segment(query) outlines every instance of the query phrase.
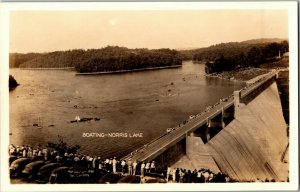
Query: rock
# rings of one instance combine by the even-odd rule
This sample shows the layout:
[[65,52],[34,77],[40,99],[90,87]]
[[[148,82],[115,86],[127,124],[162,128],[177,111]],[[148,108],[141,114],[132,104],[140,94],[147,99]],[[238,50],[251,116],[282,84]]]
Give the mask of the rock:
[[19,85],[15,79],[12,75],[9,75],[9,90],[14,90],[18,85],[19,87]]

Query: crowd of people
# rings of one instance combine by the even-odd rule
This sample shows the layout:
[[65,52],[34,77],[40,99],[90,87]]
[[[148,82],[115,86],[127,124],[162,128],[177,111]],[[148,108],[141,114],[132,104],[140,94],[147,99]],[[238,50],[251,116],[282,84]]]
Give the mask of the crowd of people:
[[140,176],[141,179],[148,176],[151,177],[163,179],[167,182],[178,183],[193,183],[216,182],[231,182],[230,178],[226,175],[221,173],[214,173],[208,169],[202,169],[193,171],[184,169],[167,166],[164,168],[157,168],[155,162],[156,161],[142,162],[130,159],[126,160],[118,160],[116,157],[112,158],[102,158],[97,156],[68,153],[67,152],[61,153],[52,149],[46,148],[26,146],[19,146],[9,145],[9,155],[19,158],[23,157],[32,159],[33,161],[38,160],[42,160],[46,162],[53,162],[61,164],[62,166],[73,167],[80,169],[91,170],[103,170],[109,173],[117,174],[126,176],[129,175],[136,176]]

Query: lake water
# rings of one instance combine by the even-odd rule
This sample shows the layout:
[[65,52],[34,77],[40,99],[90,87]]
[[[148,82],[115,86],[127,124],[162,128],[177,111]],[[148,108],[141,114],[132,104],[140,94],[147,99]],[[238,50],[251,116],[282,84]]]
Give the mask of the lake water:
[[[206,77],[204,75],[204,64],[194,64],[190,61],[183,63],[182,68],[157,70],[119,74],[92,76],[76,76],[74,71],[54,70],[29,70],[11,69],[10,72],[21,85],[9,93],[10,105],[10,143],[17,145],[45,146],[49,142],[56,142],[59,135],[64,137],[64,141],[71,145],[81,145],[79,152],[84,154],[97,155],[103,157],[120,157],[128,153],[165,133],[167,128],[176,126],[193,115],[203,111],[207,106],[218,102],[221,98],[232,94],[234,89],[242,88],[242,83]],[[100,121],[69,123],[77,117],[100,117]],[[103,137],[87,137],[87,133],[110,134]],[[35,123],[41,124],[42,128],[34,127]],[[121,133],[123,137],[116,137],[117,133]],[[131,137],[134,133],[138,133],[137,137]]]

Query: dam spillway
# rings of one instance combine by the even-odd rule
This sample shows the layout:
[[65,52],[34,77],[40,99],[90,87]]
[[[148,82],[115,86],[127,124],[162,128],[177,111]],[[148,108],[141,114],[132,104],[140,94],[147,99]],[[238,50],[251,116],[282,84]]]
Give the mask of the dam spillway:
[[239,181],[249,181],[258,179],[274,179],[278,181],[286,180],[288,175],[287,170],[288,165],[282,162],[282,156],[286,149],[288,143],[287,130],[287,126],[284,120],[281,108],[281,105],[276,82],[275,82],[248,104],[239,108],[238,116],[225,128],[205,145],[205,149],[215,161],[221,171],[226,173],[231,177]]

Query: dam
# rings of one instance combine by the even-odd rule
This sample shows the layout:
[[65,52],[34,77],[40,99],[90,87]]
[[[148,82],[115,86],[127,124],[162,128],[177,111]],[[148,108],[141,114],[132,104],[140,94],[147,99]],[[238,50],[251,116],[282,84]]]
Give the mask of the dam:
[[[155,161],[158,166],[170,166],[181,167],[188,163],[195,169],[206,168],[216,171],[220,171],[228,175],[233,179],[240,182],[247,181],[264,180],[287,181],[288,177],[288,164],[285,160],[285,155],[288,151],[288,132],[287,125],[284,119],[282,109],[277,83],[278,75],[278,71],[274,70],[267,75],[259,79],[241,90],[235,92],[230,96],[216,104],[211,108],[187,121],[180,127],[143,146],[143,147],[121,158],[127,160],[131,159],[139,161]],[[184,163],[180,163],[182,159],[186,159]]]

